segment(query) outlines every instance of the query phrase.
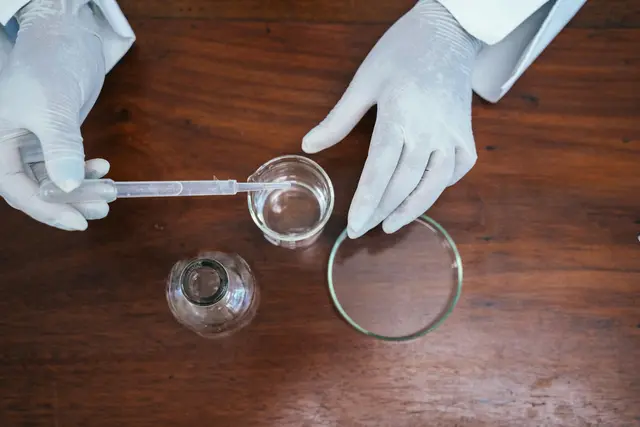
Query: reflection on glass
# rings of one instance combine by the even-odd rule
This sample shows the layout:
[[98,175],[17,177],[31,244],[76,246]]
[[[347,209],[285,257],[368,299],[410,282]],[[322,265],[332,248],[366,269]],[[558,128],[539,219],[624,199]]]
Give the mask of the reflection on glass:
[[205,252],[194,258],[177,262],[172,269],[167,284],[166,295],[171,312],[180,323],[202,336],[209,338],[213,338],[226,336],[247,325],[255,315],[259,301],[259,291],[253,275],[248,265],[240,256],[214,252]]

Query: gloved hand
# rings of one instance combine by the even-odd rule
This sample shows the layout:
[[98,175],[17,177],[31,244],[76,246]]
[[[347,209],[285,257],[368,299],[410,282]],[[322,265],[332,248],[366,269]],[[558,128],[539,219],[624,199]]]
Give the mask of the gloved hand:
[[447,186],[453,185],[473,167],[477,157],[471,126],[471,70],[482,44],[466,32],[446,9],[434,0],[422,0],[410,11],[396,22],[378,42],[360,67],[342,98],[324,120],[304,137],[302,147],[305,152],[314,153],[334,145],[347,136],[370,107],[377,103],[377,117],[366,162],[348,215],[348,235],[352,238],[359,237],[383,221],[384,232],[392,233],[415,219],[431,206]]
[[109,163],[99,158],[85,164],[80,125],[95,102],[103,84],[105,73],[105,62],[97,25],[92,11],[84,0],[33,0],[17,13],[20,30],[15,44],[4,67],[0,72],[0,195],[13,207],[46,224],[66,230],[83,230],[87,228],[87,219],[97,219],[106,216],[109,206],[105,203],[90,203],[78,205],[52,204],[41,201],[37,196],[39,181],[48,177],[60,188],[68,192],[76,188],[85,177],[98,179],[108,171]]

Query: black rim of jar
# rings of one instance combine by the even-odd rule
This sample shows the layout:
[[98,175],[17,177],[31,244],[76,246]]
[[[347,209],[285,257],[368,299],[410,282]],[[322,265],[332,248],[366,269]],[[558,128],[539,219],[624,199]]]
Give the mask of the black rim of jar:
[[[205,306],[214,304],[220,301],[227,292],[229,281],[229,276],[227,270],[222,264],[215,260],[209,259],[196,259],[190,261],[183,270],[179,280],[181,289],[186,299],[192,304],[200,306]],[[202,268],[213,269],[218,275],[220,282],[219,286],[213,294],[205,297],[194,298],[188,290],[187,291],[188,280],[195,271]]]

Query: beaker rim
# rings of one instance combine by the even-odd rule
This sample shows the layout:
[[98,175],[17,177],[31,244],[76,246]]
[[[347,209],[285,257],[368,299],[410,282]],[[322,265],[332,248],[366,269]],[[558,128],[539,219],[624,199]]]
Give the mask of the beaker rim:
[[292,235],[280,234],[261,224],[254,209],[252,207],[252,199],[253,193],[248,193],[247,199],[249,212],[253,221],[263,233],[274,239],[286,242],[295,242],[307,239],[322,231],[329,220],[333,211],[335,200],[333,184],[329,176],[324,169],[316,162],[304,156],[298,155],[283,155],[272,159],[263,164],[253,173],[249,176],[248,181],[251,183],[254,177],[268,170],[273,164],[289,160],[299,161],[308,164],[320,173],[321,177],[326,181],[329,192],[329,203],[323,215],[313,228],[301,234]]

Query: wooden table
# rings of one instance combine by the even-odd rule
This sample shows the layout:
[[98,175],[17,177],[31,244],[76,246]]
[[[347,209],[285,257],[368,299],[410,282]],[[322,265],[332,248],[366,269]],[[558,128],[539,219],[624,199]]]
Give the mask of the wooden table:
[[[385,344],[357,334],[336,316],[328,297],[324,274],[330,246],[345,225],[347,209],[366,155],[374,117],[369,114],[343,144],[314,157],[328,172],[336,185],[337,207],[322,240],[308,252],[293,252],[268,245],[249,218],[245,199],[117,201],[107,219],[96,222],[84,233],[59,232],[38,224],[3,204],[0,208],[1,273],[0,326],[0,426],[557,426],[636,426],[640,424],[640,107],[640,10],[634,0],[591,1],[497,106],[474,100],[474,125],[480,162],[462,182],[448,190],[429,213],[446,227],[460,247],[465,267],[464,295],[452,316],[438,331],[408,344]],[[83,129],[88,155],[105,157],[113,163],[111,177],[122,180],[226,177],[243,178],[265,161],[283,153],[300,153],[300,138],[331,109],[370,47],[412,1],[274,0],[121,1],[139,39],[133,51],[109,74],[101,97]],[[207,341],[180,327],[171,316],[164,297],[165,279],[173,262],[204,249],[238,252],[252,265],[264,295],[257,318],[247,329],[224,341]]]

